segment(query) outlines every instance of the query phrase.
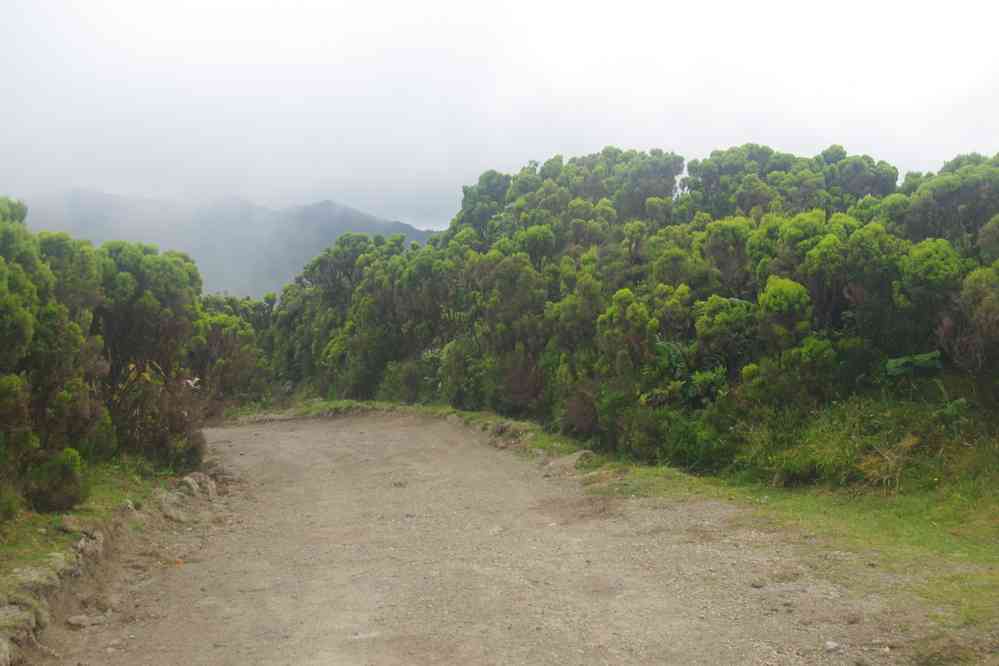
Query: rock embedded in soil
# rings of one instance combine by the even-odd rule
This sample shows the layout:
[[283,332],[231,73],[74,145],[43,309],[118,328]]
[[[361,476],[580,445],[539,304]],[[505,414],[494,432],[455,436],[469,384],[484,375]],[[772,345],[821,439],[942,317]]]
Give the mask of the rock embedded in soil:
[[103,533],[95,530],[89,533],[84,535],[75,546],[77,551],[83,556],[88,558],[95,557],[100,557],[104,551],[105,539]]
[[592,459],[594,455],[592,451],[584,449],[571,454],[553,459],[546,464],[546,468],[555,473],[571,473],[580,467],[586,465],[588,461]]
[[201,490],[196,480],[194,480],[191,476],[187,476],[182,478],[179,484],[179,489],[186,494],[193,496],[197,496]]
[[159,502],[161,513],[168,519],[180,523],[188,523],[192,520],[190,515],[182,509],[183,498],[176,493],[162,491],[159,496]]
[[215,481],[207,474],[200,472],[195,472],[184,478],[193,480],[200,492],[204,494],[208,499],[214,501],[217,496],[217,487]]

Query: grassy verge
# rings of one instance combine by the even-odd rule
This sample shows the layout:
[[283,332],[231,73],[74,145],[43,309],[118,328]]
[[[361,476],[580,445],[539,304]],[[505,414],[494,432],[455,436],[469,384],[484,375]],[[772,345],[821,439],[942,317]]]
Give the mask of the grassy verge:
[[99,522],[107,518],[128,499],[139,508],[163,481],[163,476],[140,459],[123,457],[117,460],[92,466],[86,472],[90,493],[87,501],[70,512],[60,514],[23,511],[12,521],[4,525],[0,533],[0,579],[15,569],[42,563],[52,553],[66,550],[80,536],[63,532],[58,528],[64,515],[76,516],[82,523]]
[[[751,507],[758,519],[812,535],[826,548],[864,553],[865,558],[875,557],[878,570],[897,573],[912,583],[906,591],[914,594],[939,611],[936,618],[944,628],[999,629],[999,485],[980,481],[958,481],[889,495],[877,489],[812,486],[785,488],[727,477],[700,477],[666,466],[641,465],[598,454],[589,460],[583,480],[590,492],[626,496],[720,499]],[[522,441],[518,450],[525,455],[566,455],[585,447],[578,440],[547,432],[537,424],[513,421],[489,412],[463,412],[447,406],[421,405],[411,406],[380,402],[328,401],[314,399],[300,402],[281,413],[289,417],[329,416],[386,411],[459,418],[469,426],[489,431],[499,424],[514,425]],[[254,410],[244,408],[230,417],[252,417]]]
[[879,570],[900,575],[897,580],[910,580],[905,591],[915,594],[937,610],[935,617],[944,628],[974,627],[985,630],[999,629],[999,489],[968,488],[963,484],[888,496],[878,491],[819,487],[781,488],[717,477],[695,477],[672,468],[605,461],[591,474],[593,492],[643,496],[700,496],[735,501],[751,507],[759,519],[815,536],[821,547],[863,554]]

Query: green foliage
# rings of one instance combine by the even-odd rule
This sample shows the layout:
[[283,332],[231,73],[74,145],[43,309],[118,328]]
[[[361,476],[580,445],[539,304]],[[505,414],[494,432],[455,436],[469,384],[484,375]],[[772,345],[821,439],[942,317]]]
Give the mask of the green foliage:
[[850,382],[853,378],[844,373],[839,352],[833,342],[826,338],[812,335],[805,338],[800,345],[744,366],[741,371],[741,395],[754,403],[770,406],[813,406],[826,400],[840,392],[852,388]]
[[18,514],[22,507],[22,500],[20,494],[14,485],[8,482],[2,482],[0,485],[0,524],[4,524],[13,520]]
[[[999,216],[999,168],[995,159],[962,155],[936,174],[908,174],[900,187],[894,166],[834,145],[811,158],[748,143],[688,163],[673,153],[606,148],[595,154],[529,163],[514,174],[488,171],[463,190],[462,204],[448,228],[420,247],[401,238],[345,234],[318,255],[280,295],[259,300],[201,295],[198,271],[186,256],[132,243],[109,243],[96,250],[60,235],[33,237],[15,220],[0,227],[0,324],[9,343],[0,353],[0,408],[11,414],[3,442],[11,454],[7,477],[37,454],[78,444],[87,459],[114,445],[174,461],[197,457],[196,421],[204,400],[258,400],[273,380],[340,398],[449,403],[456,407],[529,416],[584,439],[601,451],[708,471],[731,469],[785,483],[869,483],[896,488],[908,469],[927,463],[931,446],[966,434],[970,421],[995,406],[999,337],[999,266],[993,265]],[[843,426],[825,418],[846,404],[890,410],[888,419],[919,426],[917,446],[903,432],[881,427],[882,444],[853,420]],[[924,400],[931,424],[891,405]],[[959,384],[942,391],[922,375],[928,362],[939,380]],[[882,399],[853,403],[869,391],[882,391]],[[105,437],[109,417],[116,437]]]
[[999,260],[999,213],[991,218],[989,222],[982,227],[978,235],[977,244],[982,261],[986,264]]
[[86,461],[100,461],[109,459],[118,451],[117,435],[109,412],[102,406],[98,419],[89,432],[79,440],[77,448]]
[[198,312],[198,301],[201,289],[201,280],[195,265],[185,254],[173,252],[160,253],[154,246],[113,240],[101,247],[103,299],[95,312],[97,328],[104,341],[109,361],[109,383],[113,386],[121,386],[133,365],[142,371],[155,364],[170,374],[180,362],[182,349],[193,331]]
[[957,452],[994,443],[999,339],[999,161],[962,155],[935,174],[908,174],[900,187],[892,165],[833,146],[810,158],[748,143],[688,163],[673,153],[606,148],[595,154],[530,163],[513,175],[489,171],[463,190],[462,205],[448,228],[420,247],[394,237],[346,234],[318,254],[281,293],[260,300],[201,294],[201,278],[189,257],[138,243],[110,242],[97,249],[62,234],[30,234],[23,204],[0,198],[0,486],[28,494],[37,506],[65,505],[82,497],[74,460],[97,461],[128,450],[179,468],[197,462],[205,443],[197,428],[202,413],[232,402],[265,399],[273,381],[339,398],[448,403],[456,407],[530,416],[612,454],[710,472],[729,470],[784,485],[804,483],[867,484],[892,492],[964,460]]
[[441,356],[439,372],[439,381],[441,394],[448,403],[459,408],[474,410],[482,406],[482,391],[478,365],[470,352],[469,344],[465,340],[457,339],[446,344],[441,351]]
[[945,296],[957,286],[961,272],[961,263],[959,255],[947,241],[942,239],[924,240],[913,246],[909,253],[900,260],[902,286],[910,296],[923,301],[928,301]]
[[79,452],[72,448],[66,448],[32,469],[27,488],[27,495],[34,508],[45,511],[65,511],[84,501],[87,496],[88,490],[84,478],[83,462]]
[[888,359],[885,363],[886,374],[890,377],[911,377],[921,373],[932,374],[942,369],[941,355],[939,351],[925,353]]
[[761,336],[773,349],[780,350],[790,346],[810,330],[812,310],[810,297],[804,286],[792,280],[772,275],[768,280],[766,287],[758,296],[758,316]]
[[756,319],[754,306],[750,302],[737,299],[727,299],[713,294],[708,300],[696,303],[694,307],[695,317],[695,329],[702,353],[716,357],[731,370],[739,368],[744,360],[752,357],[755,340]]
[[719,436],[707,423],[693,415],[682,410],[665,407],[651,409],[643,406],[625,409],[620,417],[619,452],[639,461],[674,465],[701,472],[717,471],[730,464],[732,456],[731,442]]
[[707,225],[702,250],[705,256],[719,272],[720,280],[724,288],[733,296],[740,296],[746,293],[751,278],[748,245],[749,238],[753,230],[753,223],[743,218],[732,218],[713,222]]
[[201,382],[201,390],[208,396],[216,400],[249,399],[259,398],[266,389],[267,371],[257,340],[257,335],[251,323],[239,315],[231,314],[206,314],[195,321],[193,337],[190,342],[189,368]]
[[999,165],[995,161],[957,160],[938,174],[922,178],[909,196],[910,202],[908,208],[898,221],[899,230],[914,242],[926,239],[943,239],[965,252],[971,252],[980,232],[995,215],[999,204]]
[[598,347],[602,353],[601,367],[604,374],[626,378],[635,378],[641,367],[649,358],[652,337],[657,327],[646,305],[637,300],[630,289],[621,289],[614,294],[611,304],[597,320],[598,338]]
[[426,351],[420,358],[401,361],[392,361],[387,364],[377,395],[378,400],[412,404],[432,401],[436,397],[439,382],[438,375],[440,370],[441,354]]
[[[953,433],[965,427],[966,411],[993,399],[988,380],[999,361],[995,268],[978,263],[991,252],[992,218],[999,214],[988,160],[957,160],[939,175],[910,174],[899,189],[894,166],[834,146],[809,159],[750,144],[691,161],[683,178],[683,160],[673,154],[606,149],[593,155],[529,164],[514,175],[487,172],[465,190],[461,208],[448,229],[420,248],[359,236],[343,238],[307,266],[274,307],[269,329],[254,325],[258,340],[270,340],[268,365],[282,381],[305,382],[343,398],[379,398],[413,402],[443,400],[457,407],[533,416],[610,452],[704,470],[746,469],[794,482],[809,480],[850,483],[866,479],[849,453],[809,430],[810,415],[876,386],[902,399],[927,399]],[[892,375],[929,350],[944,373],[967,372],[972,388],[944,398],[917,373]],[[918,447],[896,457],[903,467],[923,454]]]
[[27,207],[20,201],[0,196],[0,222],[6,222],[23,223],[27,214]]
[[87,497],[82,464],[111,458],[127,449],[176,467],[196,464],[205,443],[197,427],[206,397],[258,394],[269,375],[256,334],[269,341],[274,297],[264,301],[211,299],[202,310],[200,275],[188,256],[135,243],[110,242],[98,249],[61,233],[32,234],[23,223],[27,210],[19,203],[0,198],[0,334],[4,342],[0,358],[0,514],[7,520],[16,512],[17,497],[22,494],[39,510],[67,510]]
[[185,375],[170,377],[156,365],[144,370],[133,364],[114,394],[111,411],[119,446],[123,449],[142,454],[158,462],[179,469],[192,468],[200,462],[204,452],[204,438],[198,427],[203,406],[197,391]]
[[775,151],[765,146],[747,144],[722,151],[713,151],[709,158],[690,161],[688,169],[689,175],[685,184],[687,191],[681,198],[679,208],[686,213],[704,210],[717,220],[738,213],[749,214],[755,209],[766,211],[780,208],[792,214],[818,208],[844,211],[866,196],[880,197],[893,193],[898,176],[897,170],[889,164],[864,156],[849,156],[841,146],[833,146],[815,158],[805,158]]
[[984,448],[994,435],[980,413],[974,415],[979,421],[968,418],[972,407],[963,399],[946,402],[938,409],[927,409],[924,402],[903,399],[855,395],[845,400],[828,403],[823,410],[808,416],[794,410],[779,406],[756,411],[754,419],[742,421],[737,429],[744,443],[737,455],[737,464],[760,478],[781,485],[823,482],[836,485],[863,483],[886,492],[894,492],[906,485],[930,483],[932,488],[965,454],[969,440]]

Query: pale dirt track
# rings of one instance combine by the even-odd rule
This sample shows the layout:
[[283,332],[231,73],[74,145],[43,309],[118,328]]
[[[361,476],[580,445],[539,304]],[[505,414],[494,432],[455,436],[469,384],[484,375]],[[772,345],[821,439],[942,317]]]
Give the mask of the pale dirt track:
[[845,553],[821,553],[803,537],[760,528],[741,507],[711,500],[613,500],[585,495],[577,478],[554,475],[536,462],[486,445],[486,436],[450,422],[411,416],[375,415],[226,427],[206,432],[213,452],[247,481],[197,525],[181,527],[162,539],[162,552],[126,553],[106,585],[124,595],[109,624],[74,632],[59,622],[41,638],[63,656],[45,663],[129,665],[366,664],[876,664],[902,661],[894,615],[880,597],[823,580],[820,562],[853,557]]

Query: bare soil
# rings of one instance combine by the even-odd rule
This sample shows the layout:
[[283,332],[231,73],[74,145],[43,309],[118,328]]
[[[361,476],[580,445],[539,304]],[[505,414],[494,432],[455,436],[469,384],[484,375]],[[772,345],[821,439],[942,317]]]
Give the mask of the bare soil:
[[877,589],[891,588],[890,579],[868,587],[829,572],[856,569],[858,581],[882,575],[860,556],[817,546],[807,536],[764,527],[744,507],[712,500],[626,499],[588,495],[567,466],[548,466],[486,445],[488,436],[441,419],[385,414],[224,427],[206,431],[212,454],[244,480],[235,491],[192,513],[192,521],[161,529],[139,516],[111,571],[75,596],[77,607],[64,612],[105,613],[102,623],[77,630],[58,620],[40,638],[60,656],[34,655],[39,663],[80,665],[419,664],[906,664],[920,625]]

